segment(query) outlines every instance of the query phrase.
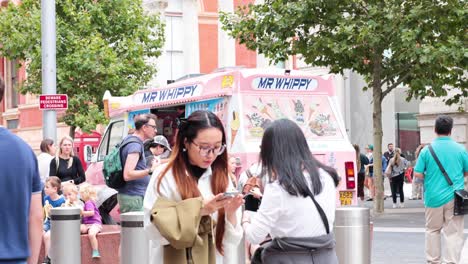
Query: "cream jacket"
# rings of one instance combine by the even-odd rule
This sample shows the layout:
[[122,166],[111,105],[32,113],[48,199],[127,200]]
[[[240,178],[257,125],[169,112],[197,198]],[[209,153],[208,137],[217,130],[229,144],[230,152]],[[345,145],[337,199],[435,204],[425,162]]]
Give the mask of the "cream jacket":
[[[156,264],[163,263],[163,246],[170,244],[160,233],[156,227],[150,221],[151,210],[156,200],[160,196],[156,189],[159,176],[166,166],[162,165],[156,170],[151,177],[144,199],[144,226],[147,236],[150,241],[150,264]],[[239,263],[238,258],[244,256],[238,256],[238,247],[243,235],[243,230],[241,226],[241,208],[237,212],[237,225],[233,226],[226,218],[224,241],[223,239],[224,253],[224,257],[216,250],[216,264],[235,264]],[[161,195],[165,198],[176,202],[182,200],[177,188],[174,177],[171,170],[166,173],[161,183],[160,189]],[[206,172],[201,176],[198,182],[198,187],[204,199],[209,199],[214,196],[210,184],[212,173],[211,168],[208,168]],[[228,190],[234,189],[230,180],[229,182]],[[217,219],[217,212],[210,216],[215,220]]]

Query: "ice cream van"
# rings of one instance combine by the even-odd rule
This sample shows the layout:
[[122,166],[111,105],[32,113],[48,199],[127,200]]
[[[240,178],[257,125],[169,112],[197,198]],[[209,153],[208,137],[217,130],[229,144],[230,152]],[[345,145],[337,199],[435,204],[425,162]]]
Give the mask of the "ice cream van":
[[134,126],[133,119],[137,114],[152,113],[158,116],[157,126],[158,134],[164,135],[172,145],[175,139],[178,120],[187,117],[196,110],[203,109],[212,111],[221,119],[225,127],[229,154],[238,157],[244,170],[257,161],[260,143],[265,128],[276,119],[287,118],[294,121],[302,128],[312,152],[318,160],[336,169],[342,179],[338,187],[337,195],[340,205],[353,205],[357,203],[357,180],[355,152],[348,138],[335,93],[334,75],[316,76],[296,70],[287,71],[275,69],[233,69],[204,75],[176,82],[164,87],[140,90],[129,96],[123,97],[115,97],[106,92],[104,99],[105,110],[110,120],[99,146],[86,173],[87,178],[102,182],[102,163],[104,158],[114,146],[122,140]]

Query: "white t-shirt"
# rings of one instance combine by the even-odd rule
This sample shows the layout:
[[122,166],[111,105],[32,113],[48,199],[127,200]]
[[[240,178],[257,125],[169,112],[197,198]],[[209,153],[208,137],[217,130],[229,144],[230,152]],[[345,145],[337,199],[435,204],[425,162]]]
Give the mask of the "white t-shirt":
[[49,153],[41,152],[37,157],[38,163],[38,167],[41,180],[42,184],[44,184],[46,180],[49,176],[50,164],[54,156],[50,155]]
[[[300,197],[291,195],[276,181],[266,185],[259,210],[251,216],[251,224],[244,225],[246,239],[253,244],[258,244],[263,241],[269,233],[272,238],[279,237],[313,237],[327,234],[326,230],[315,205],[310,197]],[[322,192],[314,197],[315,199],[322,208],[326,214],[331,232],[332,232],[334,222],[336,205],[336,192],[333,180],[328,173],[321,169],[319,169],[322,186]],[[308,173],[306,178],[309,178]]]

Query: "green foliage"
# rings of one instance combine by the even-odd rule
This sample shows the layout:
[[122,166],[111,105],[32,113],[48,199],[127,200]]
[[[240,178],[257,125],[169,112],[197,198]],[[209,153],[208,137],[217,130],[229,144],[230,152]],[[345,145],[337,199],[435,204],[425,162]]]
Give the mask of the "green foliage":
[[[69,94],[69,107],[63,119],[67,125],[79,127],[86,131],[94,129],[96,124],[105,122],[102,99],[105,90],[109,90],[114,95],[128,95],[145,85],[155,74],[155,66],[148,62],[148,58],[160,56],[164,38],[163,26],[157,15],[144,14],[141,0],[56,0],[57,49],[56,53],[57,69],[57,93]],[[27,65],[27,80],[20,88],[21,93],[42,94],[41,75],[41,18],[40,1],[32,0],[24,0],[20,6],[9,4],[7,8],[0,9],[0,44],[0,56],[21,61]]]
[[257,50],[276,62],[283,60],[290,55],[300,54],[307,64],[318,66],[328,66],[333,73],[342,73],[346,69],[351,69],[364,77],[368,85],[365,89],[372,87],[382,89],[382,98],[399,85],[409,86],[408,98],[423,98],[427,96],[445,96],[453,86],[459,89],[455,96],[447,100],[448,104],[457,103],[461,99],[468,96],[466,75],[468,56],[467,43],[468,1],[438,1],[374,0],[370,1],[352,0],[265,0],[265,4],[253,5],[236,10],[235,14],[223,13],[221,17],[224,29],[250,49]]

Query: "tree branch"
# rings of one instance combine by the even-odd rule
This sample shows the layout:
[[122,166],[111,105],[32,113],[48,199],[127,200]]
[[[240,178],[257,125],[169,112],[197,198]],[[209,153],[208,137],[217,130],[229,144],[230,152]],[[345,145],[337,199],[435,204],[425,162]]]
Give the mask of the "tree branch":
[[410,74],[409,70],[404,76],[398,79],[398,81],[389,86],[388,86],[386,90],[382,92],[382,99],[389,93],[394,89],[400,84],[408,78],[409,78]]
[[388,82],[395,77],[399,76],[405,72],[408,72],[409,68],[410,67],[406,68],[405,68],[399,72],[395,74],[393,74],[389,76],[383,80],[382,79],[381,85],[382,85]]

